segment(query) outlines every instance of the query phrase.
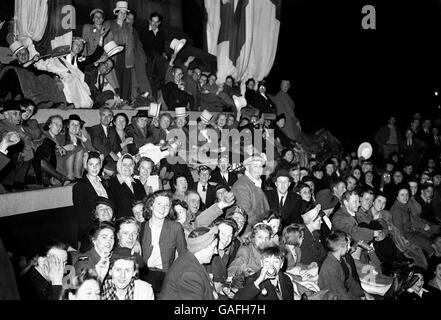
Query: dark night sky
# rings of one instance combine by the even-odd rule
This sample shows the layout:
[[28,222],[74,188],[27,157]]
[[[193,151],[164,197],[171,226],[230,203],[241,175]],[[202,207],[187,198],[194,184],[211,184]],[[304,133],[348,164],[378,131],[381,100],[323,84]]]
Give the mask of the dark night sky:
[[[284,0],[278,52],[273,69],[268,78],[272,86],[269,92],[277,92],[280,77],[291,79],[294,84],[292,94],[295,98],[297,116],[303,120],[303,127],[305,131],[313,132],[325,126],[346,144],[354,148],[361,142],[371,137],[382,123],[389,113],[396,113],[401,126],[406,125],[410,114],[419,111],[424,115],[431,116],[436,109],[436,102],[433,97],[434,90],[441,85],[441,0],[409,1],[360,1],[356,0],[342,1],[336,4],[331,1],[295,0]],[[362,7],[367,4],[375,5],[377,30],[365,30],[361,28]]]

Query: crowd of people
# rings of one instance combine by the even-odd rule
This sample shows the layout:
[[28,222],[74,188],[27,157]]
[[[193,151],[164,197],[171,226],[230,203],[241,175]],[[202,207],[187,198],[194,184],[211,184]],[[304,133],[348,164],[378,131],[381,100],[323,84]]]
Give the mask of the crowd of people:
[[[72,186],[72,199],[78,225],[77,244],[49,239],[33,259],[19,269],[6,264],[0,275],[0,293],[10,298],[29,300],[317,300],[435,300],[441,297],[441,148],[439,126],[417,114],[400,128],[392,116],[375,136],[377,155],[365,157],[354,152],[332,154],[323,159],[311,153],[294,112],[294,103],[289,95],[290,81],[282,80],[278,94],[272,98],[266,93],[266,81],[246,81],[245,103],[240,104],[240,90],[231,76],[220,87],[214,74],[206,76],[199,67],[189,67],[195,58],[191,57],[181,66],[175,66],[175,52],[169,59],[156,41],[163,36],[158,29],[162,18],[157,14],[151,14],[148,36],[135,34],[126,20],[129,12],[126,2],[118,2],[115,12],[117,20],[104,22],[104,12],[97,8],[90,13],[95,25],[84,27],[83,39],[73,39],[71,65],[81,71],[81,64],[96,65],[104,75],[113,68],[121,97],[130,98],[132,87],[147,84],[135,76],[136,63],[144,64],[153,91],[162,84],[162,94],[170,112],[160,112],[158,104],[152,103],[149,109],[140,108],[132,119],[108,106],[99,107],[100,124],[87,123],[74,113],[66,119],[54,114],[42,125],[32,118],[38,109],[35,102],[27,99],[7,99],[3,103],[4,120],[0,120],[0,180],[5,192],[27,190],[30,181],[46,186]],[[253,135],[234,144],[221,140],[221,133],[233,129],[241,133],[262,133],[263,144]],[[103,40],[109,33],[117,46],[126,45],[114,59],[102,58]],[[139,39],[150,37],[147,47],[158,49],[142,63],[136,52],[141,49]],[[196,123],[189,121],[188,110],[201,111]],[[193,159],[188,156],[194,148],[205,156]],[[75,272],[66,275],[66,265],[74,266]],[[86,59],[79,58],[86,42]],[[7,255],[0,241],[1,260]],[[36,58],[33,64],[50,64]],[[19,60],[23,50],[15,52]],[[63,77],[64,88],[69,85]]]

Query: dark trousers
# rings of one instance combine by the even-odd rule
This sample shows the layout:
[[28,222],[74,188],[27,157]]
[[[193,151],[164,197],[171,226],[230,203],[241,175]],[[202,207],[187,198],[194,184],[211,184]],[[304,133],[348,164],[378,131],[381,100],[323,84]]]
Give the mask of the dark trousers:
[[130,101],[131,97],[132,87],[132,68],[126,68],[125,63],[125,55],[123,54],[118,54],[116,57],[115,70],[116,74],[120,87],[120,97],[125,100]]
[[161,85],[164,80],[167,69],[167,62],[165,58],[160,54],[155,52],[147,55],[147,63],[146,65],[147,75],[149,79],[153,95],[157,100],[157,93]]

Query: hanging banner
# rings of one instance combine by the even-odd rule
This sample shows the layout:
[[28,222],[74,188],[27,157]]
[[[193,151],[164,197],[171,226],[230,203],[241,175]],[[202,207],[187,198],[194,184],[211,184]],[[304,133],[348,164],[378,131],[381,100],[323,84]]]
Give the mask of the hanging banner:
[[70,52],[73,34],[73,30],[76,29],[76,12],[75,8],[72,4],[72,0],[48,0],[48,22],[43,36],[41,40],[35,43],[35,47],[42,57],[47,55],[54,56],[67,54]]

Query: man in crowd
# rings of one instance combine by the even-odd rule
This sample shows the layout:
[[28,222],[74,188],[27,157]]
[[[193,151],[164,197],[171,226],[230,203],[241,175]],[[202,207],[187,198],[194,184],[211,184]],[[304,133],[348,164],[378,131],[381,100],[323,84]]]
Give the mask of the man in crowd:
[[384,159],[388,159],[391,153],[399,152],[399,148],[401,137],[398,129],[395,124],[396,124],[396,120],[395,116],[391,116],[388,120],[388,125],[381,127],[375,136],[375,141],[378,146],[378,151],[382,154]]
[[271,210],[277,211],[282,218],[282,225],[287,226],[293,223],[302,223],[301,212],[302,200],[300,196],[292,191],[289,191],[289,188],[293,180],[288,171],[283,169],[278,171],[273,179],[276,189],[267,191],[265,192]]
[[0,182],[8,191],[19,190],[24,190],[28,188],[25,185],[25,179],[34,157],[32,147],[31,137],[27,135],[23,129],[22,122],[22,110],[19,101],[6,100],[3,105],[3,114],[6,119],[0,120],[0,136],[12,131],[18,133],[21,141],[15,145],[11,146],[8,150],[8,154],[11,160],[10,162],[0,175]]
[[99,110],[100,116],[100,124],[87,128],[89,133],[91,137],[93,147],[98,151],[105,157],[106,161],[115,162],[119,161],[117,155],[121,150],[120,144],[118,142],[118,135],[114,127],[110,126],[113,118],[113,111],[107,107],[103,107]]
[[148,31],[145,27],[140,34],[140,39],[143,45],[144,50],[147,56],[147,74],[151,84],[154,97],[157,98],[157,93],[165,76],[167,60],[167,56],[165,52],[165,37],[163,32],[160,28],[163,21],[162,17],[158,12],[154,12],[150,15]]
[[201,205],[200,209],[203,210],[210,207],[214,203],[216,196],[215,186],[207,183],[211,176],[211,169],[207,166],[203,165],[198,168],[199,181],[194,185],[193,189],[197,191],[200,197]]
[[374,231],[370,229],[366,228],[359,227],[356,218],[356,214],[360,206],[360,199],[358,194],[354,191],[347,191],[343,194],[342,201],[343,205],[334,215],[332,220],[332,224],[333,230],[338,230],[343,231],[356,241],[360,241],[363,240],[368,242],[372,241],[374,237],[378,236],[381,231],[376,230]]
[[245,174],[239,178],[232,188],[232,190],[237,200],[237,205],[247,213],[249,218],[247,228],[245,232],[250,231],[257,222],[262,221],[266,213],[270,208],[265,194],[262,188],[262,182],[261,177],[263,173],[263,167],[266,163],[266,159],[260,155],[256,155],[250,157],[244,161],[245,170]]

